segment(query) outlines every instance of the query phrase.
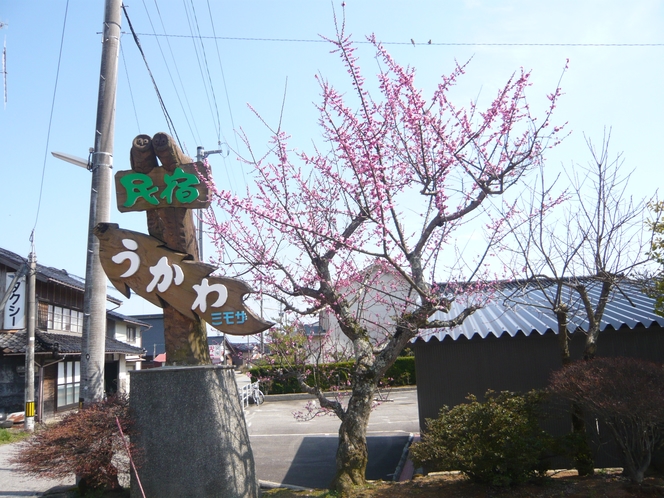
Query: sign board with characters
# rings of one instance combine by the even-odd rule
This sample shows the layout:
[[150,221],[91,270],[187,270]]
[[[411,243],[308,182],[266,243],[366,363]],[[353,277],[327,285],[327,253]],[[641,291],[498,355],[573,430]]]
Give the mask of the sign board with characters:
[[164,309],[164,332],[168,365],[202,365],[211,363],[207,342],[206,323],[225,333],[236,335],[248,335],[264,331],[273,325],[257,316],[243,304],[245,296],[252,291],[246,283],[237,279],[213,276],[216,267],[198,261],[198,248],[191,209],[203,209],[209,207],[210,201],[207,185],[211,179],[207,165],[194,162],[183,153],[171,137],[164,133],[158,133],[153,137],[139,135],[134,139],[130,155],[132,170],[116,172],[115,179],[118,209],[122,212],[146,211],[149,235],[122,229],[116,224],[100,223],[94,230],[100,242],[100,257],[103,268],[114,286],[128,297],[133,292]]

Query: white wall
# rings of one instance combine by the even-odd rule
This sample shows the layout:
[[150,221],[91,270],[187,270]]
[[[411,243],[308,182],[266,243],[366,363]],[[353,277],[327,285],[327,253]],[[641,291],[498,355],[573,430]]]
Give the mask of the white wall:
[[[396,316],[400,315],[408,306],[406,299],[410,287],[399,276],[392,273],[381,272],[372,267],[368,271],[364,284],[356,283],[352,285],[346,293],[346,297],[352,304],[352,309],[362,326],[366,328],[374,345],[378,347],[392,335]],[[321,316],[321,325],[323,329],[331,331],[328,340],[330,347],[352,351],[351,342],[341,331],[338,321],[332,313]]]
[[[129,393],[130,387],[130,382],[129,371],[134,370],[140,370],[142,362],[138,356],[130,355],[120,355],[118,378],[118,389],[123,392]],[[137,347],[142,347],[142,339],[140,327],[120,321],[115,321],[115,339]],[[127,340],[127,327],[135,327],[136,333],[136,339],[132,341]]]

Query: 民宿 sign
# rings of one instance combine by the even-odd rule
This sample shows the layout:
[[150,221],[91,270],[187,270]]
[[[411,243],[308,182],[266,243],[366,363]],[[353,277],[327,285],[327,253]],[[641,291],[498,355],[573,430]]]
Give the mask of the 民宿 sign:
[[116,172],[115,179],[117,203],[119,212],[143,211],[171,207],[178,207],[190,209],[203,209],[209,207],[210,203],[206,182],[209,181],[208,171],[201,162],[179,165],[170,171],[162,167],[156,167],[147,173],[130,170]]

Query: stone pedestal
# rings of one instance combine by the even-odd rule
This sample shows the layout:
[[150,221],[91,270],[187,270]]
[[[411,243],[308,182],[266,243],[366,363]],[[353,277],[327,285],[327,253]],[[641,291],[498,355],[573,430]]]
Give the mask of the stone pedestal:
[[[259,496],[259,488],[252,451],[232,366],[201,366],[197,367],[166,367],[130,372],[130,408],[135,421],[131,437],[139,452],[140,467],[138,473],[147,498],[199,498],[203,497],[252,498]],[[141,493],[136,478],[132,477],[131,498],[141,498]]]

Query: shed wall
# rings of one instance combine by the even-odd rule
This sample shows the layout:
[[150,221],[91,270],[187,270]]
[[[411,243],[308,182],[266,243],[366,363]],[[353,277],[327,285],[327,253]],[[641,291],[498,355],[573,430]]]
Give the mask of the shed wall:
[[[468,395],[472,394],[481,400],[487,390],[522,392],[545,388],[552,372],[562,367],[557,335],[550,332],[543,335],[536,333],[526,336],[520,333],[513,338],[505,334],[499,338],[492,335],[483,339],[478,336],[468,339],[461,337],[455,341],[449,338],[439,341],[434,338],[427,342],[420,340],[414,344],[420,426],[425,431],[427,418],[436,418],[441,407],[446,405],[451,407],[465,402]],[[654,325],[648,328],[638,325],[634,329],[606,330],[599,335],[597,356],[629,356],[664,363],[664,334],[660,326]],[[543,427],[554,434],[562,434],[568,431],[570,424],[567,409],[552,405]],[[594,437],[601,448],[598,464],[615,465],[615,455],[607,433],[590,418],[588,426],[600,428],[600,442],[594,429]],[[585,340],[584,333],[576,333],[571,336],[570,352],[573,359],[581,359]]]

